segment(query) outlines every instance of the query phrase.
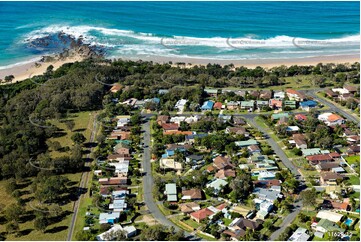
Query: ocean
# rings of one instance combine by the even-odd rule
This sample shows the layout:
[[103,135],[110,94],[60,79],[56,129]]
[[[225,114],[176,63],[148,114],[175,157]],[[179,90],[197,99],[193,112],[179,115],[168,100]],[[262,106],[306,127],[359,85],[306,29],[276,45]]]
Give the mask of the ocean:
[[0,69],[30,61],[40,56],[57,52],[62,46],[56,43],[43,48],[36,48],[28,43],[45,36],[53,36],[61,32],[72,35],[76,38],[82,37],[87,44],[105,47],[107,58],[122,57],[153,56],[227,60],[270,59],[289,59],[322,56],[359,54],[360,32],[360,11],[359,2],[354,2],[0,2]]

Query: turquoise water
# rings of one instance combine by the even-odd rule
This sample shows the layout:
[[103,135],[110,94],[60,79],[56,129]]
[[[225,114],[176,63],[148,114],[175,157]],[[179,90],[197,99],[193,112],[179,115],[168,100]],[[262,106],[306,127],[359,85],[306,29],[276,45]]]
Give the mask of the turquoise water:
[[354,54],[359,52],[359,2],[190,2],[186,3],[182,2],[0,2],[0,68],[58,50],[54,48],[30,48],[28,42],[49,35],[54,35],[62,31],[77,37],[82,36],[88,44],[106,47],[108,57],[118,56],[148,56],[183,57],[223,59],[294,58],[317,56]]

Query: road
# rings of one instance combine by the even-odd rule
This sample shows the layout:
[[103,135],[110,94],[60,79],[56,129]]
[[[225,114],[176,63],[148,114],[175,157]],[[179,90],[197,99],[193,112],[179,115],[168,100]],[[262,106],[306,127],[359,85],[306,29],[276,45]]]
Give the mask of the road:
[[342,115],[347,118],[347,119],[356,123],[359,124],[359,120],[354,116],[340,108],[331,102],[322,98],[318,97],[316,93],[319,90],[306,90],[302,92],[309,96],[310,96],[324,105],[330,107],[331,111],[336,112]]
[[292,174],[301,176],[296,166],[294,166],[292,162],[288,159],[287,155],[285,154],[283,150],[275,140],[271,138],[266,130],[255,122],[254,118],[245,117],[246,116],[244,116],[247,121],[249,124],[255,127],[259,130],[265,135],[267,143],[269,144],[274,151],[276,155],[280,158],[283,163],[292,173]]
[[[87,193],[83,193],[84,189],[87,189],[88,183],[89,174],[91,170],[90,168],[89,171],[83,171],[82,175],[78,190],[78,198],[75,202],[73,208],[73,213],[70,226],[69,227],[67,238],[67,241],[71,241],[73,236],[74,230],[75,225],[78,213],[79,205],[81,201],[82,197]],[[93,120],[92,130],[89,142],[94,142],[95,137],[97,128],[97,125],[96,116],[94,116],[94,122]],[[84,166],[85,167],[90,167],[90,166],[89,162],[86,162]],[[89,159],[91,155],[91,153],[87,154],[87,158]],[[89,151],[92,151],[93,147],[91,147]]]
[[294,204],[295,208],[293,211],[284,218],[281,224],[277,230],[273,232],[269,239],[271,241],[275,241],[280,235],[294,220],[301,210],[301,205],[302,205],[301,201],[298,201],[298,202]]
[[[143,177],[143,181],[144,201],[150,213],[159,223],[168,227],[174,226],[176,231],[183,230],[177,226],[167,219],[164,215],[159,209],[153,196],[153,180],[150,160],[151,160],[150,144],[151,139],[150,128],[150,123],[149,118],[152,115],[146,115],[146,121],[143,125],[142,129],[144,130],[144,145],[142,165],[144,175]],[[197,238],[184,230],[185,236],[189,237],[189,240],[194,240]]]

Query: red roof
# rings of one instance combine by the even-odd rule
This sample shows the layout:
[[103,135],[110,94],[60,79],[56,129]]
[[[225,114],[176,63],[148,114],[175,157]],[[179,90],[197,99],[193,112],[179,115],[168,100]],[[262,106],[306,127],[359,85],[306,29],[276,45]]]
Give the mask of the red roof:
[[292,94],[299,95],[299,92],[295,90],[291,89],[287,89],[286,92]]
[[198,211],[191,213],[190,216],[200,221],[205,219],[209,216],[215,213],[212,212],[212,211],[207,208],[203,208],[205,209],[202,209]]
[[220,102],[216,102],[213,106],[213,108],[217,109],[221,109],[222,107],[222,103]]
[[307,116],[303,114],[296,114],[295,117],[295,119],[300,121],[301,120],[307,120]]
[[174,123],[163,123],[162,126],[163,129],[166,130],[178,130],[179,126],[178,124]]
[[332,157],[328,154],[318,154],[316,155],[311,155],[306,157],[307,160],[310,161],[321,161],[332,160]]
[[218,210],[222,210],[228,205],[225,203],[221,204],[216,207]]

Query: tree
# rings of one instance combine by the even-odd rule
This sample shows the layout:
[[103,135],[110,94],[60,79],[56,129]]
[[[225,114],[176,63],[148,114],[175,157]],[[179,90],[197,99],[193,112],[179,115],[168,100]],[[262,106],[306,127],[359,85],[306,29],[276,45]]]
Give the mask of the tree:
[[6,225],[6,229],[7,233],[11,234],[16,232],[19,231],[19,226],[17,222],[13,221],[11,222]]
[[77,144],[81,144],[85,142],[86,139],[83,134],[82,134],[78,132],[77,132],[71,136],[71,138],[73,141],[74,142]]
[[24,208],[23,207],[19,205],[14,203],[14,204],[9,205],[5,210],[5,216],[8,221],[17,222],[19,221],[20,217],[24,212]]
[[15,78],[14,75],[7,75],[9,76],[5,76],[4,80],[7,82],[13,82],[11,81]]
[[76,240],[81,241],[88,241],[92,240],[92,236],[91,232],[82,230],[78,232],[77,231],[76,237],[75,235]]
[[71,131],[73,131],[73,129],[75,126],[75,122],[72,120],[68,120],[64,122],[66,123],[65,124],[67,128]]
[[39,231],[44,232],[46,228],[48,225],[48,221],[46,217],[42,216],[39,217],[34,220],[34,228]]
[[11,178],[7,180],[5,184],[5,189],[8,194],[12,194],[17,188],[17,184],[15,179],[13,178]]
[[307,212],[309,206],[313,206],[313,208],[316,204],[316,200],[317,194],[315,189],[314,188],[312,189],[310,191],[310,189],[302,191],[300,194],[300,197],[304,206],[307,207]]

